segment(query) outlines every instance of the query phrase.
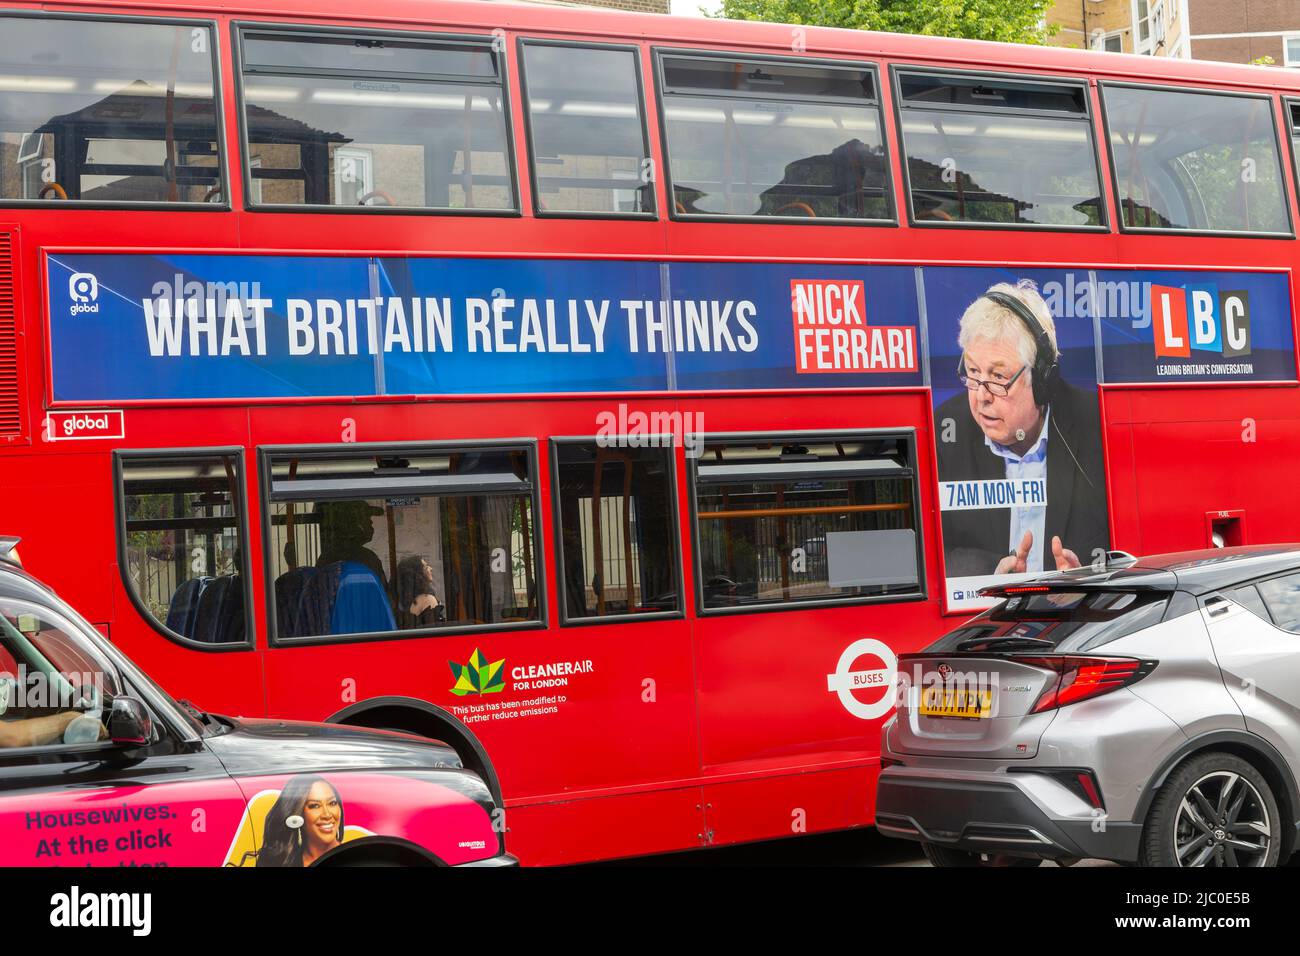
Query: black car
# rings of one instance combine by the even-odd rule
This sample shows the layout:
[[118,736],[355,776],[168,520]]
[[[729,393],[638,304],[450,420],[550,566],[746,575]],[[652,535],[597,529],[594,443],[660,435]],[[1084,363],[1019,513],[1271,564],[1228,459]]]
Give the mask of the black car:
[[46,586],[22,570],[13,558],[14,539],[0,539],[0,833],[0,865],[118,866],[509,865],[516,861],[504,852],[502,803],[492,770],[440,742],[406,734],[322,724],[226,718],[172,699]]

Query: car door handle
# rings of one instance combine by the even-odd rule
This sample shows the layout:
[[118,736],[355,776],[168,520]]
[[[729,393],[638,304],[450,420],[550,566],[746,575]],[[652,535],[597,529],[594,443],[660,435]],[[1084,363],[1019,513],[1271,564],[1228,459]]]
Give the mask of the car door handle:
[[1217,617],[1226,613],[1230,610],[1231,606],[1230,602],[1221,597],[1211,597],[1205,601],[1205,607],[1207,612],[1210,617]]

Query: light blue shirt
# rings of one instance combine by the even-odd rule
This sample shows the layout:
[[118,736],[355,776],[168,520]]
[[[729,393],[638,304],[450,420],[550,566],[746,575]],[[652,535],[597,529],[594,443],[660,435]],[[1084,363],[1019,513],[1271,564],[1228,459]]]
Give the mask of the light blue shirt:
[[[1044,568],[1044,555],[1050,553],[1045,537],[1046,504],[1012,507],[1007,553],[1017,550],[1026,531],[1032,532],[1033,544],[1026,560],[1026,571],[1055,570],[1055,562],[1048,568]],[[1004,459],[1007,479],[1039,479],[1046,482],[1050,409],[1045,412],[1042,430],[1036,442],[1023,456],[1017,456],[1013,450],[995,442],[985,436],[985,443],[992,452]]]

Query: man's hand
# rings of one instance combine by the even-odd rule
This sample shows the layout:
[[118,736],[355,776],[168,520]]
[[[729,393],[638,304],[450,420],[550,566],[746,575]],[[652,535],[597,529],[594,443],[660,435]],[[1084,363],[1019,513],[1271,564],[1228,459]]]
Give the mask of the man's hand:
[[[1033,535],[1031,531],[1026,531],[1019,545],[1014,552],[1001,559],[995,569],[994,574],[1025,573],[1027,566],[1027,558],[1033,546]],[[1059,546],[1059,537],[1055,542]]]
[[1067,571],[1081,567],[1081,563],[1074,551],[1064,548],[1060,536],[1052,536],[1052,552],[1057,571]]

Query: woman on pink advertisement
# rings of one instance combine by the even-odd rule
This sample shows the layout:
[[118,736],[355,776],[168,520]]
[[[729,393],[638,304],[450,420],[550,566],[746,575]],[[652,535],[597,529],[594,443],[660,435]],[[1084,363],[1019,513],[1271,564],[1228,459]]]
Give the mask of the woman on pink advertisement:
[[289,779],[266,818],[262,844],[256,860],[257,867],[309,867],[325,853],[343,843],[345,829],[343,805],[337,791],[332,784],[318,776],[303,774]]

